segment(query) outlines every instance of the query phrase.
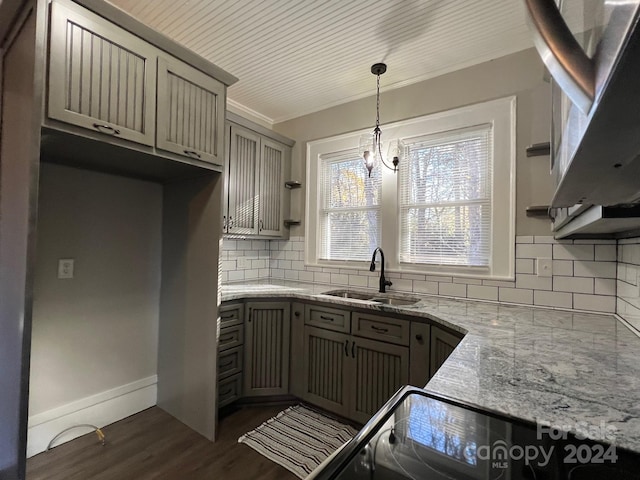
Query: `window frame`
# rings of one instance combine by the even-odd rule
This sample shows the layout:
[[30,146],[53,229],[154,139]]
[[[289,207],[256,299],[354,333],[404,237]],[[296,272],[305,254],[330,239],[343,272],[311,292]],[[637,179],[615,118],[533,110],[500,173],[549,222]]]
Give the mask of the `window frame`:
[[[489,267],[475,267],[443,265],[408,264],[400,262],[400,193],[399,176],[379,164],[374,167],[382,169],[381,216],[381,247],[385,251],[386,267],[388,272],[427,274],[500,280],[513,280],[515,275],[516,125],[516,96],[509,96],[381,126],[383,143],[383,153],[391,141],[399,138],[403,140],[437,134],[483,124],[491,124],[493,141],[492,192],[491,250]],[[368,270],[368,261],[335,261],[319,260],[318,255],[320,246],[318,222],[319,192],[317,183],[320,156],[356,148],[362,133],[369,133],[371,129],[366,129],[308,142],[306,150],[306,180],[305,265],[312,267],[328,267],[363,270]],[[402,170],[402,160],[399,166]]]

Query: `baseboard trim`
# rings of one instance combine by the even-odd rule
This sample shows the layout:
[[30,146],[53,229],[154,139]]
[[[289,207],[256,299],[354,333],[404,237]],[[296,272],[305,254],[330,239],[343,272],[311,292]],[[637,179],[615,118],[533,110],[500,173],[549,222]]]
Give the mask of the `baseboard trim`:
[[[29,417],[27,444],[27,457],[33,456],[46,450],[48,444],[55,436],[65,429],[80,424],[90,424],[102,427],[132,415],[157,404],[157,374],[143,379],[105,391]],[[57,441],[56,445],[64,443],[87,433],[87,429],[78,428],[68,432]]]

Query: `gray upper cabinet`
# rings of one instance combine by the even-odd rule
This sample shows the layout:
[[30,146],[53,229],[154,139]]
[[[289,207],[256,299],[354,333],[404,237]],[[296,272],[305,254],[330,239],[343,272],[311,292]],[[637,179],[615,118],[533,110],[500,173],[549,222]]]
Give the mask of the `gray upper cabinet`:
[[258,233],[258,227],[257,194],[259,190],[259,179],[260,135],[241,126],[231,125],[230,159],[228,167],[228,210],[225,220],[226,233],[249,235]]
[[70,2],[56,2],[52,3],[49,76],[48,117],[112,136],[150,146],[154,145],[156,82],[156,50],[153,46],[102,18]]
[[285,159],[289,148],[265,138],[262,138],[261,146],[260,184],[258,201],[259,205],[259,216],[258,223],[260,235],[277,236],[282,236],[284,232],[284,218],[283,213],[284,209],[285,177]]
[[243,126],[231,123],[229,129],[229,153],[226,168],[227,209],[224,216],[224,232],[231,235],[259,236],[267,238],[282,238],[289,234],[284,224],[286,206],[285,201],[286,188],[285,184],[290,166],[291,147],[274,140],[265,135]]
[[224,163],[223,153],[225,98],[225,88],[222,83],[211,77],[176,59],[159,56],[158,63],[157,148],[163,150],[219,165]]

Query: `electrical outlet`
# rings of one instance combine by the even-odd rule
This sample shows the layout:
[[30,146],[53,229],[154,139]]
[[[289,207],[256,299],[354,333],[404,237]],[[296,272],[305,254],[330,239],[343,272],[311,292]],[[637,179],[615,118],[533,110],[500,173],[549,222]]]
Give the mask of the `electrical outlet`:
[[247,257],[243,256],[239,256],[236,260],[237,269],[249,269],[250,267],[250,259]]
[[59,259],[58,266],[58,279],[74,279],[74,259]]
[[553,270],[552,265],[552,259],[546,258],[537,258],[537,263],[536,270],[537,276],[542,277],[552,277]]

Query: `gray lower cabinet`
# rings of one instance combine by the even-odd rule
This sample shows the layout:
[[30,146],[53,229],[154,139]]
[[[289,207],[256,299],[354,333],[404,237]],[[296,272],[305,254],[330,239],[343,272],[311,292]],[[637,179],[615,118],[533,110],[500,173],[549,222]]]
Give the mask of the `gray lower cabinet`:
[[244,374],[244,396],[263,396],[289,394],[290,327],[290,302],[247,302],[245,308],[245,351]]
[[48,115],[51,118],[119,138],[150,146],[154,146],[156,93],[156,48],[105,19],[71,2],[57,1],[52,3],[51,16]]
[[350,393],[351,407],[348,417],[365,424],[371,417],[400,387],[408,384],[409,374],[409,347],[395,345],[373,340],[352,337],[350,349],[352,354],[351,363],[354,371],[350,384]]
[[461,337],[437,327],[432,326],[431,330],[430,353],[430,379],[451,354],[456,347],[460,343]]
[[242,394],[243,380],[244,346],[244,326],[243,322],[244,312],[244,303],[239,303],[222,305],[219,311],[221,323],[218,345],[218,409],[227,405],[241,398]]
[[304,345],[305,349],[302,399],[325,409],[360,422],[365,423],[392,395],[399,388],[408,383],[409,373],[409,351],[408,347],[357,337],[343,333],[307,326],[304,330]]
[[348,344],[351,335],[343,333],[307,326],[304,329],[304,368],[302,382],[302,396],[303,400],[340,415],[348,417],[350,405],[349,391],[351,372],[348,367],[352,366]]

